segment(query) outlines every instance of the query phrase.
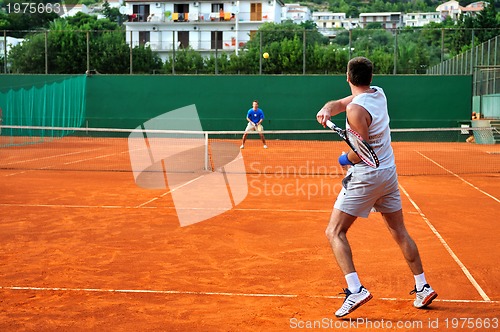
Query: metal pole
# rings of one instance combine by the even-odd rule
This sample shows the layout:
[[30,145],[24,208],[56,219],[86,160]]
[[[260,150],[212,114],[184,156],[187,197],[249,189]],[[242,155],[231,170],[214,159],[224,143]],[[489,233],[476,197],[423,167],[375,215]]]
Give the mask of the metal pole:
[[6,30],[4,30],[4,61],[4,73],[7,73],[7,47]]
[[352,57],[352,31],[349,26],[349,61]]
[[45,31],[45,74],[48,74],[48,31]]
[[90,51],[89,40],[90,38],[89,33],[91,32],[87,31],[86,35],[87,49],[87,72],[90,71]]
[[133,74],[133,35],[131,30],[130,33],[130,50],[129,61],[130,69],[129,73],[132,74]]
[[216,31],[215,36],[215,75],[218,75],[218,31]]
[[398,48],[397,37],[397,27],[395,30],[395,36],[394,53],[394,65],[393,74],[396,75],[397,73],[397,52]]
[[235,44],[236,42],[235,49],[235,54],[238,55],[239,53],[239,36],[238,38],[239,32],[239,13],[240,1],[236,1],[236,4],[237,8],[235,14],[235,21],[236,19],[235,26]]
[[303,75],[307,74],[306,73],[306,34],[307,36],[306,31],[304,28],[303,37]]
[[175,48],[176,44],[175,39],[175,31],[172,31],[172,74],[176,75],[175,74],[175,64],[176,52]]
[[262,75],[262,31],[259,31],[259,39],[260,37],[259,46],[259,74]]
[[472,29],[472,33],[471,46],[471,65],[470,69],[472,75],[473,74],[474,62],[474,29]]
[[[441,32],[441,63],[444,62],[444,29],[442,29]],[[441,75],[443,74],[441,70]]]

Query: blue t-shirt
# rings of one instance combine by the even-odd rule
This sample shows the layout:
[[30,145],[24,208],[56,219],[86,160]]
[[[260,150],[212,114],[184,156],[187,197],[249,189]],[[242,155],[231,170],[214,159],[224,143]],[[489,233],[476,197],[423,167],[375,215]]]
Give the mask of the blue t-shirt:
[[247,118],[251,120],[252,122],[256,124],[262,119],[264,119],[264,115],[263,111],[259,108],[255,111],[252,107],[248,112],[247,114]]

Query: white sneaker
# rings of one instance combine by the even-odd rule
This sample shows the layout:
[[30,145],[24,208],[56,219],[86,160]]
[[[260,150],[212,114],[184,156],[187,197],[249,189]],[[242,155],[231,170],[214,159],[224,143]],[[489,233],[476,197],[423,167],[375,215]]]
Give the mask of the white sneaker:
[[423,290],[418,291],[415,286],[415,288],[410,292],[410,295],[415,294],[416,294],[416,298],[413,304],[415,308],[424,308],[431,304],[432,302],[438,295],[431,287],[429,284],[425,284],[422,289]]
[[244,149],[244,146],[243,143],[240,147],[240,149]]
[[269,147],[266,145],[264,145],[263,148],[266,149]]
[[344,293],[340,293],[346,295],[344,302],[340,309],[335,312],[335,317],[342,317],[347,315],[352,312],[359,307],[369,301],[373,297],[367,289],[361,286],[358,293],[351,293],[348,288],[344,289]]

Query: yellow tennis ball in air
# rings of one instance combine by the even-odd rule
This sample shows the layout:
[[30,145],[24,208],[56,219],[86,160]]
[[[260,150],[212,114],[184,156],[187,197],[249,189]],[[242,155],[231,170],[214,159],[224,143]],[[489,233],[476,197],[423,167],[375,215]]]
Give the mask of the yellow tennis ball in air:
[[268,57],[269,59],[269,55],[266,51],[264,54],[263,52],[263,58],[267,59]]

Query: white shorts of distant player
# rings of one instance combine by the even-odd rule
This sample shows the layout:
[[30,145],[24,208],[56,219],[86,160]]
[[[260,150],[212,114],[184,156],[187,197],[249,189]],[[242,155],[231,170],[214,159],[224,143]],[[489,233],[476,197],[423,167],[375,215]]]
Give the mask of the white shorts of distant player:
[[264,129],[262,125],[257,125],[252,122],[248,122],[247,126],[245,130],[246,131],[255,131],[262,132]]
[[402,206],[398,184],[398,179],[395,166],[384,169],[372,169],[374,170],[360,169],[356,166],[349,169],[343,183],[343,187],[334,205],[334,208],[354,216],[367,218],[370,212],[374,212],[391,213],[400,210]]

